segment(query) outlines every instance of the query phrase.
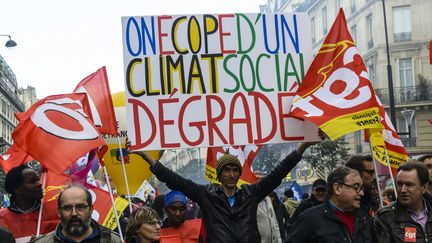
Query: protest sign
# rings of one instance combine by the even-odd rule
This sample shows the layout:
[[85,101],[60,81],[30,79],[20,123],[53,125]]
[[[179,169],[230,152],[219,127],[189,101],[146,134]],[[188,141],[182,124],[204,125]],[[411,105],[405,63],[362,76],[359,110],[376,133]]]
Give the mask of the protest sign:
[[291,118],[288,115],[292,99],[312,60],[312,50],[309,19],[306,13],[244,14],[232,14],[128,17],[122,17],[128,135],[132,143],[132,149],[143,150],[274,143],[317,140],[317,128],[313,124]]
[[[124,154],[125,167],[128,178],[129,186],[131,193],[135,193],[139,188],[143,181],[150,178],[151,174],[148,163],[144,161],[141,157],[135,154],[126,154],[125,141],[127,135],[126,128],[126,113],[124,92],[120,92],[118,93],[112,94],[112,98],[113,102],[115,115],[117,120],[119,130],[119,134]],[[117,192],[120,194],[126,194],[126,187],[120,157],[117,137],[109,134],[104,134],[102,135],[108,147],[107,151],[103,157],[107,170],[116,187]],[[150,156],[156,159],[160,151],[150,151]]]

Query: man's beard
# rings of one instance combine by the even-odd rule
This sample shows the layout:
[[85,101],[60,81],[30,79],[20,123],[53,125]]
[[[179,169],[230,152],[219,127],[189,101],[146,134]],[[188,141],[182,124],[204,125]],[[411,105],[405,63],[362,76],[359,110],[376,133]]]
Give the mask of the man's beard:
[[90,226],[90,220],[89,220],[86,222],[85,222],[81,219],[77,217],[74,217],[67,221],[65,226],[64,229],[67,234],[73,236],[73,237],[77,237],[81,236],[87,231]]

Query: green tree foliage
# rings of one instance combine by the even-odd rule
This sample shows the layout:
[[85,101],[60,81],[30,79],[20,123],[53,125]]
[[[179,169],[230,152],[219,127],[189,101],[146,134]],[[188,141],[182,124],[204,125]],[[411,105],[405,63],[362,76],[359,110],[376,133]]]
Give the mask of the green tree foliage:
[[269,173],[281,160],[283,158],[291,151],[295,149],[298,143],[282,143],[280,144],[267,144],[263,145],[252,164],[253,170],[256,171],[260,171],[265,173]]
[[318,171],[322,171],[331,170],[335,168],[338,162],[342,161],[347,159],[348,155],[348,150],[347,145],[348,143],[343,138],[339,138],[333,141],[329,140],[325,140],[311,147],[310,148],[310,154],[305,156],[304,155],[304,160],[308,161],[314,169]]

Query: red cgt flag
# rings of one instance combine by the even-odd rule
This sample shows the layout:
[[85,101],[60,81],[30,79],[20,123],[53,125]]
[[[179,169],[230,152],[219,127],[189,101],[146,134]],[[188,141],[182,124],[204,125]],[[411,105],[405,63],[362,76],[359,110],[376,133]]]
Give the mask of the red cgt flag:
[[358,53],[357,49],[350,35],[346,24],[346,20],[342,8],[336,19],[323,44],[308,71],[293,100],[290,115],[294,117],[312,122],[321,128],[331,139],[335,139],[343,135],[351,132],[368,128],[375,128],[382,129],[383,127],[380,122],[379,107],[373,88],[369,80],[367,70],[361,57]]
[[91,118],[89,105],[85,94],[67,94],[63,95],[56,95],[47,97],[34,104],[29,110],[24,113],[18,113],[16,116],[19,122],[12,135],[15,142],[22,150],[40,162],[47,169],[59,174],[61,173],[81,156],[90,150],[105,144],[99,132],[94,125]]
[[[381,122],[384,126],[383,130],[369,129],[365,130],[365,137],[367,142],[371,142],[373,153],[372,153],[376,161],[378,161],[382,165],[387,166],[387,158],[389,161],[392,169],[392,173],[395,175],[398,167],[404,162],[408,161],[409,157],[399,136],[395,130],[393,125],[378,97],[377,96],[380,106],[380,115],[382,118]],[[379,167],[377,171],[380,171]]]
[[[92,218],[99,223],[110,227],[110,229],[114,229],[117,225],[109,221],[113,221],[113,210],[109,193],[101,189],[87,183],[75,181],[72,177],[62,174],[56,174],[51,172],[47,172],[46,188],[44,190],[44,206],[48,212],[52,212],[54,214],[47,214],[41,221],[50,221],[59,220],[56,212],[57,208],[57,202],[59,194],[67,185],[73,182],[78,183],[82,185],[87,188],[92,196],[93,207],[93,211]],[[119,197],[114,196],[118,213],[121,214],[125,209],[127,205],[127,201]],[[126,206],[124,205],[126,202]]]
[[6,174],[11,169],[27,162],[32,160],[34,159],[15,144],[12,144],[5,154],[0,156],[0,164],[3,169],[3,170]]
[[243,145],[245,146],[219,147],[212,147],[208,148],[207,152],[207,156],[205,177],[213,183],[218,183],[216,176],[216,163],[219,158],[226,152],[226,149],[229,149],[229,153],[237,157],[240,161],[243,167],[241,176],[239,181],[239,185],[247,183],[248,184],[256,182],[257,179],[254,174],[252,168],[252,163],[262,146],[260,145]]
[[110,91],[106,69],[104,66],[81,81],[77,86],[74,91],[74,93],[86,93],[88,97],[94,123],[101,133],[106,134],[117,135],[117,130],[116,119],[114,111],[112,99]]

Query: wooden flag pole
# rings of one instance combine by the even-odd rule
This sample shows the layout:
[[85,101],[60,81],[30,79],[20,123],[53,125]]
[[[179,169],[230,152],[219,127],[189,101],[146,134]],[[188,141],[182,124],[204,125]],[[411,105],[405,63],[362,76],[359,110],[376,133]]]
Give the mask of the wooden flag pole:
[[392,172],[391,166],[389,160],[388,153],[386,147],[384,147],[385,154],[386,158],[387,165],[390,175],[393,187],[393,188],[395,195],[395,196],[397,200],[398,196],[397,192],[394,178]]
[[120,138],[121,137],[117,136],[118,146],[120,154],[121,161],[123,172],[126,188],[127,196],[129,204],[129,209],[132,214],[132,207],[131,196],[128,184],[128,180],[125,166],[123,152],[121,147],[121,143]]
[[[39,236],[40,234],[41,222],[42,218],[43,204],[43,198],[42,198],[39,210],[38,219],[37,229],[36,236]],[[47,172],[44,172],[42,167],[42,171],[41,175],[43,176],[42,191],[44,192],[46,184],[46,182]]]
[[113,207],[113,211],[115,216],[115,219],[117,223],[118,232],[122,242],[124,241],[121,228],[119,219],[118,217],[116,208],[113,195],[111,186],[110,184],[108,174],[105,165],[102,166],[103,169],[107,184],[110,196],[111,202]]
[[369,142],[370,148],[372,155],[373,162],[375,171],[375,175],[377,183],[377,187],[379,195],[380,205],[381,209],[383,207],[383,203],[382,194],[380,186],[380,181],[378,175],[377,165],[376,164],[377,162],[373,155],[373,149],[370,137],[369,135]]

